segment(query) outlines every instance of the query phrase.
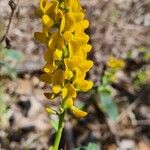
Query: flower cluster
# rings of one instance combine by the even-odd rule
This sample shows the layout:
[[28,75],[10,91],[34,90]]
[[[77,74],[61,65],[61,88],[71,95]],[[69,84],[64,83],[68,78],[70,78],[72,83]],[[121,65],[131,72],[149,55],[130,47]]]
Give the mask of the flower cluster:
[[113,56],[110,56],[107,61],[106,64],[108,68],[107,69],[105,73],[105,76],[107,76],[107,80],[109,80],[111,82],[116,82],[117,81],[116,74],[118,71],[125,67],[125,61],[122,59],[117,58]]
[[85,80],[86,74],[93,65],[93,61],[87,60],[87,53],[91,50],[91,46],[88,42],[90,37],[84,32],[89,25],[88,20],[84,19],[85,15],[83,10],[80,5],[79,0],[41,0],[38,8],[36,11],[37,15],[42,19],[42,32],[35,32],[35,38],[42,43],[46,45],[47,49],[45,52],[44,58],[46,62],[46,64],[43,69],[44,73],[41,77],[42,81],[52,85],[51,93],[44,93],[50,100],[58,96],[62,96],[64,106],[66,109],[70,109],[73,114],[77,117],[84,117],[87,113],[81,110],[74,106],[74,100],[77,95],[77,91],[87,91],[92,88],[94,82]]
[[115,58],[116,57],[111,56],[108,58],[107,65],[109,67],[115,69],[120,69],[124,67],[125,65],[125,64],[124,60]]

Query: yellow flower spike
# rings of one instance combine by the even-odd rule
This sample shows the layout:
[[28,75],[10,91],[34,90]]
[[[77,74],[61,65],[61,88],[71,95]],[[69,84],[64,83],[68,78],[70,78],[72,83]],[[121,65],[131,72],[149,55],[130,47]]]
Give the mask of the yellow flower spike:
[[61,50],[57,49],[54,51],[53,58],[54,56],[54,60],[61,60],[62,56],[62,54],[63,54]]
[[78,56],[73,56],[72,59],[67,58],[65,59],[64,60],[65,64],[67,67],[68,68],[72,70],[76,68],[76,67],[80,65],[82,58]]
[[73,83],[75,83],[79,80],[83,80],[86,76],[86,72],[82,70],[78,67],[79,68],[76,68],[74,69],[75,75]]
[[[78,41],[78,45],[79,45],[82,44],[80,45],[86,44],[87,44],[87,43],[89,40],[89,36],[87,34],[79,32],[75,32],[75,37],[74,41]],[[80,34],[79,35],[79,33],[80,33]]]
[[82,118],[86,116],[87,114],[87,112],[81,110],[74,106],[72,106],[71,109],[71,111],[75,117],[80,118]]
[[76,29],[75,33],[78,35],[79,35],[84,32],[85,29],[88,28],[89,25],[89,21],[87,20],[84,20],[80,21],[80,22],[76,24]]
[[[40,0],[39,8],[37,10],[37,15],[41,18],[42,22],[42,32],[35,32],[35,38],[42,43],[44,43],[47,48],[44,54],[44,60],[47,62],[43,69],[45,73],[39,78],[44,82],[51,84],[51,91],[44,94],[48,99],[53,99],[59,96],[63,97],[62,98],[61,104],[59,107],[60,113],[58,114],[59,118],[59,124],[54,144],[52,147],[52,149],[58,150],[64,124],[66,110],[68,109],[78,118],[86,117],[87,113],[74,106],[74,99],[77,95],[77,91],[82,91],[84,92],[92,88],[93,82],[86,80],[85,79],[87,71],[93,66],[93,62],[87,59],[87,53],[93,48],[88,44],[89,36],[85,33],[85,29],[89,26],[89,22],[85,18],[84,10],[80,6],[79,0]],[[56,113],[52,108],[46,108],[48,113]]]
[[50,107],[46,107],[46,111],[50,114],[52,114],[56,115],[57,114],[56,111],[55,111],[51,108]]
[[76,90],[72,84],[68,83],[69,84],[66,84],[62,91],[62,97],[63,99],[68,98],[75,98],[77,95]]
[[61,92],[62,87],[59,85],[53,85],[52,90],[52,92],[56,94],[60,92]]
[[43,74],[39,77],[40,80],[48,84],[52,83],[51,82],[51,75],[49,74],[45,74],[47,73]]

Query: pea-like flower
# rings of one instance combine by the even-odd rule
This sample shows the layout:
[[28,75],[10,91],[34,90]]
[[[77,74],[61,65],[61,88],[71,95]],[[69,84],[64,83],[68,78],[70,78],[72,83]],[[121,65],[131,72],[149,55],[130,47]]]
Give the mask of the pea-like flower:
[[[93,63],[91,60],[87,60],[87,54],[92,48],[90,44],[88,44],[89,36],[83,31],[89,26],[89,22],[85,19],[84,10],[82,9],[78,0],[40,0],[39,6],[36,11],[37,15],[41,18],[42,22],[42,32],[35,32],[35,38],[40,42],[45,44],[47,48],[45,52],[44,57],[46,63],[43,69],[43,73],[40,78],[44,82],[52,85],[51,92],[49,93],[45,93],[45,96],[52,99],[58,96],[62,96],[63,109],[69,109],[77,117],[84,117],[87,113],[77,108],[74,104],[74,100],[76,97],[78,91],[87,91],[92,88],[93,82],[85,79],[87,73],[93,65]],[[48,112],[53,112],[51,108],[47,108]]]

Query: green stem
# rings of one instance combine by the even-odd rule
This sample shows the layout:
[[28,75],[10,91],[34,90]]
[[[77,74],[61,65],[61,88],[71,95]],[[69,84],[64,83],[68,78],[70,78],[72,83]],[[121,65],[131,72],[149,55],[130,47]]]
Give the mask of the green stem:
[[65,111],[64,109],[63,112],[60,114],[59,119],[59,123],[58,130],[57,130],[55,138],[54,145],[52,150],[58,150],[61,138],[63,129],[64,127]]

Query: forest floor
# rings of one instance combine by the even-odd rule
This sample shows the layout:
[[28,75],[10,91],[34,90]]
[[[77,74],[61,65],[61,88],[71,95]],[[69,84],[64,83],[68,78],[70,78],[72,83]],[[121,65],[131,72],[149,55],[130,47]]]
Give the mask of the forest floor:
[[[113,98],[119,109],[119,114],[115,122],[111,121],[101,109],[97,105],[99,99],[97,95],[91,91],[86,93],[79,93],[78,99],[81,105],[85,104],[86,110],[90,113],[86,118],[79,120],[68,114],[61,144],[61,147],[67,150],[72,150],[77,147],[93,142],[97,144],[102,150],[149,150],[150,144],[150,53],[150,0],[95,0],[89,1],[85,0],[81,0],[81,4],[86,9],[86,13],[90,23],[90,28],[86,31],[90,36],[90,41],[94,49],[90,53],[89,57],[94,61],[94,66],[89,73],[88,78],[94,81],[94,88],[100,85],[101,78],[104,72],[106,61],[109,56],[114,55],[125,60],[126,64],[125,68],[118,72],[118,81],[112,84],[113,89]],[[7,37],[3,44],[8,50],[15,50],[19,52],[19,61],[14,59],[6,60],[14,70],[7,71],[5,74],[0,74],[0,110],[7,108],[4,112],[0,111],[0,150],[48,150],[48,148],[53,142],[55,131],[52,127],[50,120],[56,120],[56,116],[49,116],[45,111],[44,107],[48,105],[52,105],[57,108],[59,101],[49,101],[43,96],[44,91],[48,91],[49,87],[37,79],[41,73],[41,69],[44,64],[43,58],[44,46],[36,42],[33,36],[35,32],[41,30],[40,20],[36,17],[34,11],[37,6],[37,1],[21,0],[14,0],[17,7],[14,12]],[[11,13],[11,9],[9,5],[9,0],[0,0],[0,40],[5,33]],[[1,52],[0,57],[1,60]]]

